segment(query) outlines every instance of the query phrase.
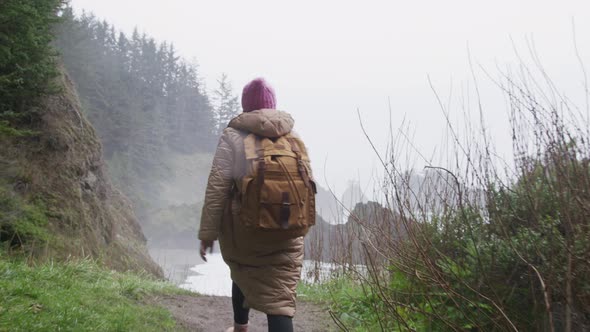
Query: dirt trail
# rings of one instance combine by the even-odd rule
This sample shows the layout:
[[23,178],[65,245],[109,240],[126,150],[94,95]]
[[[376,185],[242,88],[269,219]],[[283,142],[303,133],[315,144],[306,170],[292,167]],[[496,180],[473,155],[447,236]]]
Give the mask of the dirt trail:
[[[180,295],[174,296],[165,296],[156,298],[157,303],[169,309],[179,325],[189,331],[216,332],[223,332],[225,329],[233,324],[233,316],[230,297]],[[294,321],[294,331],[299,332],[314,332],[337,331],[333,323],[330,318],[326,308],[312,303],[299,301],[297,304],[297,311]],[[250,325],[249,332],[266,332],[267,328],[266,315],[251,309],[250,318]]]

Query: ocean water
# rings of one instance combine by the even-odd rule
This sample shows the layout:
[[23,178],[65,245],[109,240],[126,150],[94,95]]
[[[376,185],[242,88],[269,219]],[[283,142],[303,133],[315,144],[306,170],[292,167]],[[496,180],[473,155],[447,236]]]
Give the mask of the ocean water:
[[205,295],[224,296],[231,296],[231,288],[232,282],[230,276],[230,272],[229,268],[224,262],[220,253],[207,254],[207,262],[195,266],[190,268],[191,273],[180,287],[189,290]]
[[[206,263],[198,264],[190,268],[190,274],[180,286],[182,288],[196,292],[204,295],[223,296],[231,296],[231,288],[232,282],[230,276],[230,270],[223,260],[221,254],[217,253],[208,254]],[[336,272],[339,268],[334,264],[305,260],[302,272],[302,280],[306,282],[324,282],[330,279]]]

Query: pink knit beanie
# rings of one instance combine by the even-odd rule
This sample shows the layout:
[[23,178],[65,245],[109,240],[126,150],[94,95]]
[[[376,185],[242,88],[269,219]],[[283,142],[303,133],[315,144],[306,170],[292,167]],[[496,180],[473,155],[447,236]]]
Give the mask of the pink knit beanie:
[[262,78],[256,78],[250,82],[243,88],[242,97],[242,107],[244,112],[248,112],[261,109],[274,109],[276,106],[276,100],[274,91],[272,87]]

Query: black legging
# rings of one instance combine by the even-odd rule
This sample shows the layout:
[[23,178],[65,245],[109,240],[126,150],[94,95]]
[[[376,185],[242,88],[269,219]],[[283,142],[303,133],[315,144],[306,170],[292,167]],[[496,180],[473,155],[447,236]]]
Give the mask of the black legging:
[[[242,292],[236,284],[232,282],[232,303],[234,315],[234,319],[235,323],[240,324],[247,324],[249,319],[249,308],[244,308],[243,305],[245,297]],[[292,317],[280,315],[267,315],[268,325],[268,332],[293,332],[293,328]]]

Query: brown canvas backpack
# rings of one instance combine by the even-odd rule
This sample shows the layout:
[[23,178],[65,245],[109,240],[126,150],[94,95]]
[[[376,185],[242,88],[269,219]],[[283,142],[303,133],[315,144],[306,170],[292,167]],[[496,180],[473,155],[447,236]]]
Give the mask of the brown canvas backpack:
[[239,214],[241,222],[247,227],[267,232],[274,232],[282,238],[292,238],[306,235],[309,227],[315,224],[315,200],[316,188],[308,168],[309,160],[306,148],[301,140],[289,134],[275,139],[262,137],[249,133],[244,142],[247,165],[246,175],[237,186],[241,206]]

